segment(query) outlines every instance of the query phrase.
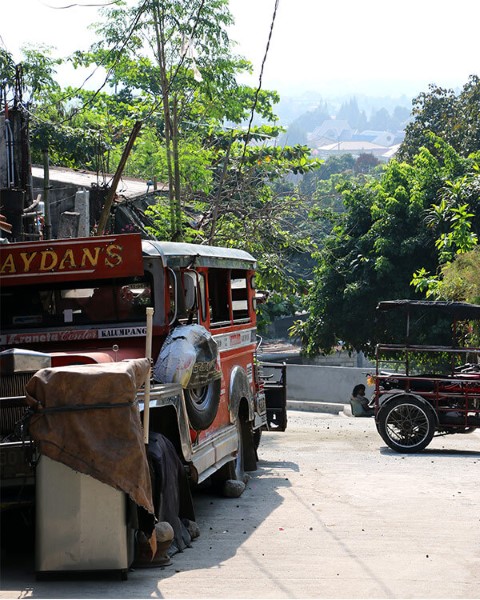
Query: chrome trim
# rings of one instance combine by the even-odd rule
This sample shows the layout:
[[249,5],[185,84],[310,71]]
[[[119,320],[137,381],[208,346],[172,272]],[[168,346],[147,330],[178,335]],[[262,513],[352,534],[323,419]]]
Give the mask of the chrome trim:
[[[178,290],[178,286],[176,274],[174,270],[168,267],[168,271],[173,275],[174,283],[174,313],[172,317],[172,318],[168,324],[170,326],[174,323],[177,317],[178,307],[178,300],[177,296]],[[166,282],[168,286],[168,277],[166,281]]]
[[[149,404],[150,410],[160,409],[164,407],[171,406],[176,410],[178,427],[182,453],[185,461],[190,462],[192,459],[192,449],[190,437],[189,422],[183,392],[181,385],[169,383],[171,384],[153,384],[150,389],[150,399]],[[143,411],[143,398],[144,394],[141,390],[137,396],[140,411]]]
[[40,352],[31,350],[12,348],[13,349],[8,349],[0,353],[0,372],[2,375],[25,372],[32,373],[32,374],[43,368],[49,368],[51,365],[51,355]]
[[234,460],[238,449],[238,436],[236,426],[232,425],[210,439],[205,440],[193,449],[193,455],[192,459],[193,465],[198,474],[198,484],[206,479],[222,466],[231,460]]

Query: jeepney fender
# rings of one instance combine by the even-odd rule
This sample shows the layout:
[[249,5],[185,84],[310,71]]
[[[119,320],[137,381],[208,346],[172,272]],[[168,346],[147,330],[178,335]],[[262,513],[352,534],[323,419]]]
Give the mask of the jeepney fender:
[[[183,457],[186,462],[191,462],[192,458],[192,449],[188,419],[182,385],[174,383],[168,383],[164,384],[155,383],[150,387],[149,410],[152,412],[167,407],[173,407],[177,416],[177,420],[178,430]],[[144,411],[144,391],[140,390],[137,394],[137,398],[140,412]]]
[[417,394],[410,391],[408,393],[404,390],[396,389],[398,390],[393,390],[389,390],[381,395],[378,400],[379,410],[378,408],[377,416],[384,407],[397,398],[402,396],[406,396],[414,398],[427,407],[434,415],[437,426],[439,422],[437,413],[433,408],[431,404],[420,395]]
[[103,364],[117,362],[108,353],[99,351],[85,352],[62,352],[50,352],[49,355],[51,357],[52,367],[58,367],[79,364]]
[[[188,423],[188,417],[182,388],[180,384],[153,384],[150,391],[150,399],[149,404],[151,412],[171,407],[177,412],[177,423],[182,455],[185,462],[188,466],[189,476],[196,485],[202,482],[226,463],[234,459],[237,448],[237,431],[235,426],[231,425],[211,436],[198,445],[192,445]],[[144,392],[140,391],[137,395],[140,411],[144,410]],[[212,456],[216,457],[212,463]]]
[[254,408],[253,397],[249,382],[248,377],[244,369],[240,366],[235,366],[231,372],[229,390],[229,407],[231,422],[235,423],[238,415],[240,403],[243,397],[247,400],[248,406],[248,421],[254,421]]

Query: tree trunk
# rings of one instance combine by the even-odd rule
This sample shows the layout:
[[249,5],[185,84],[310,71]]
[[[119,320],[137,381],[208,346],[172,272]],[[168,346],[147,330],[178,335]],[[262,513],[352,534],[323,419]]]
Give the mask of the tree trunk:
[[164,118],[165,141],[168,177],[171,234],[173,238],[177,228],[176,219],[174,187],[174,181],[172,165],[171,140],[171,120],[169,102],[169,85],[166,69],[165,46],[162,23],[163,24],[158,3],[154,3],[153,8],[155,27],[158,63],[160,70],[160,83],[162,94],[162,103]]
[[176,229],[173,234],[173,239],[176,241],[183,241],[183,228],[182,223],[181,200],[180,168],[179,160],[178,141],[178,111],[177,98],[174,96],[173,109],[173,129],[172,133],[174,166],[175,208]]

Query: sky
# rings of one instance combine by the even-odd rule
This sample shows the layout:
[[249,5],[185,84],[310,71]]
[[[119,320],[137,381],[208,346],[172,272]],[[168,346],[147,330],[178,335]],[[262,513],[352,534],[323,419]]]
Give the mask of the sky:
[[[398,96],[404,94],[411,96],[426,90],[430,83],[446,87],[461,88],[471,74],[480,74],[480,46],[478,42],[478,24],[480,20],[480,0],[279,0],[272,36],[263,74],[263,87],[277,90],[283,95],[298,95],[305,91],[317,91],[324,97],[349,93]],[[109,0],[3,0],[0,15],[0,46],[13,53],[16,60],[20,60],[19,48],[26,43],[51,45],[57,48],[58,55],[65,56],[77,49],[86,49],[95,37],[87,26],[98,19],[96,5]],[[276,2],[272,0],[230,0],[230,7],[236,23],[230,32],[231,38],[237,41],[236,51],[254,63],[254,73],[248,83],[257,84],[261,66],[264,57]]]

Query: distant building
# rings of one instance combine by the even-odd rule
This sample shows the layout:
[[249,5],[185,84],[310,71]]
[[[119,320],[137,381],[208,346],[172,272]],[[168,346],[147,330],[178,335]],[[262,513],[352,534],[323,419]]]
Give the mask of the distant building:
[[316,151],[316,156],[323,158],[328,158],[329,156],[343,154],[351,154],[354,156],[358,156],[361,154],[371,154],[380,159],[386,151],[386,147],[366,141],[346,141],[344,142],[339,142],[327,144],[315,149]]
[[310,134],[306,135],[308,140],[315,148],[319,142],[323,140],[333,141],[348,140],[354,135],[354,131],[350,126],[347,121],[343,120],[330,119],[325,121]]
[[380,160],[387,161],[393,157],[399,146],[398,142],[403,139],[403,131],[399,134],[386,131],[367,130],[360,132],[353,130],[346,120],[328,119],[307,136],[313,155],[322,158],[327,158],[334,155],[351,154],[357,157],[361,154],[371,154]]
[[374,144],[380,145],[385,147],[389,147],[394,143],[395,139],[395,135],[388,131],[374,131],[366,130],[359,133],[354,134],[351,140],[360,141],[368,141]]

